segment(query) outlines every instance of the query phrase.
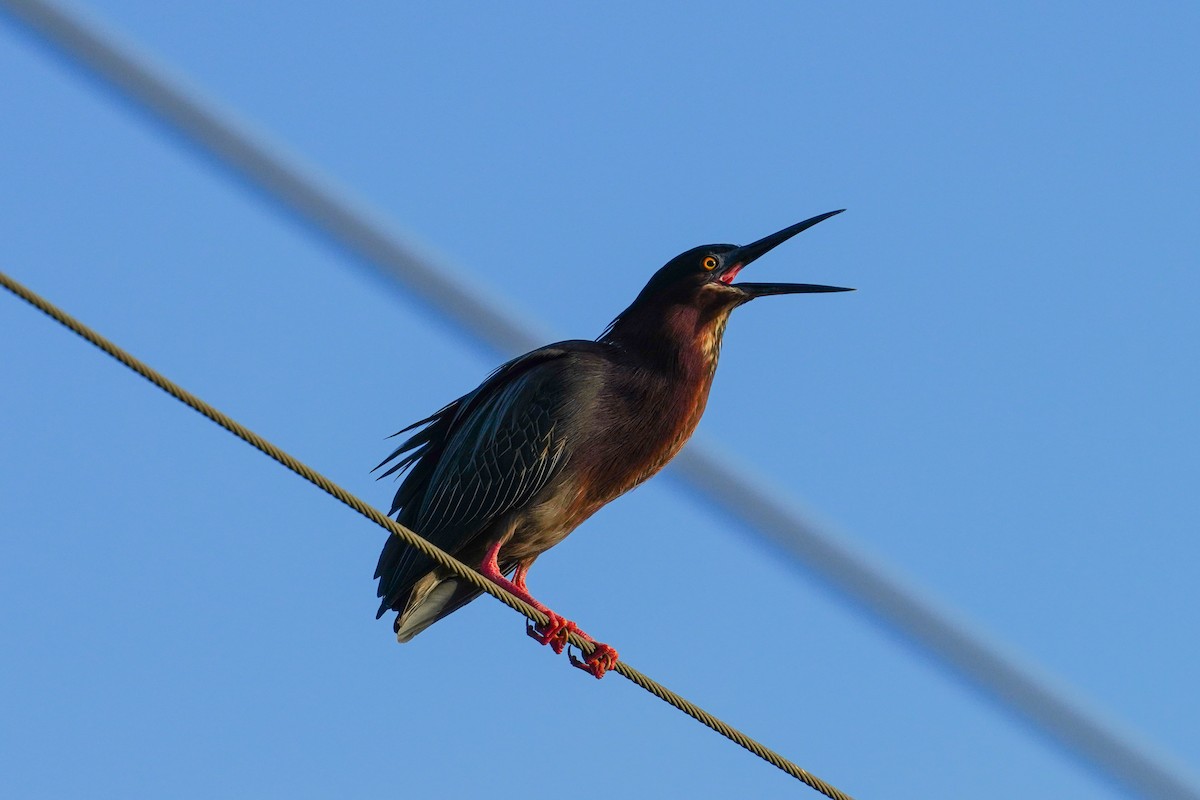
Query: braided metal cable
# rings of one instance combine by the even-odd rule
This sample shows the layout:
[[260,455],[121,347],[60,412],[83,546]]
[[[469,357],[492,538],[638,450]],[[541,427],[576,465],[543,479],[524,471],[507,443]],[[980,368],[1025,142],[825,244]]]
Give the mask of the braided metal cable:
[[[548,621],[546,615],[498,586],[478,572],[395,521],[316,471],[167,378],[124,350],[4,273],[0,271],[0,285],[169,394],[391,533],[431,558],[437,563],[540,625]],[[742,747],[833,800],[854,800],[849,796],[640,672],[622,661],[616,661],[612,670]],[[583,652],[590,653],[595,646],[571,632],[568,637],[571,644]]]

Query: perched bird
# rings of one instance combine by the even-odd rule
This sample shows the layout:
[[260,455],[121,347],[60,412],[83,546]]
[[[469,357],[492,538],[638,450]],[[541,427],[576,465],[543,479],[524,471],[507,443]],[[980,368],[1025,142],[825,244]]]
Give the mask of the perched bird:
[[[540,348],[503,364],[477,388],[399,433],[420,428],[375,469],[393,462],[380,478],[409,468],[388,514],[546,614],[548,624],[527,631],[560,654],[570,630],[596,645],[593,653],[574,663],[599,678],[618,660],[616,650],[595,640],[533,598],[526,587],[527,572],[539,555],[552,548],[601,507],[654,475],[678,453],[695,429],[705,408],[730,312],[762,295],[850,291],[844,288],[810,284],[732,283],[743,268],[782,242],[841,211],[832,211],[795,224],[748,245],[714,244],[689,249],[658,270],[630,306],[617,316],[596,341],[570,340]],[[377,563],[379,617],[391,609],[399,612],[393,628],[403,643],[482,593],[390,536]]]

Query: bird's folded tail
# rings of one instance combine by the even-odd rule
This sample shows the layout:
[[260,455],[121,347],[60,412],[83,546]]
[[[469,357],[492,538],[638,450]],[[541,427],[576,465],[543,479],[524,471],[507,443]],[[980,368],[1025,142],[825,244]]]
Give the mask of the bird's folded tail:
[[[399,643],[407,642],[429,626],[452,613],[480,595],[482,591],[454,577],[439,578],[430,573],[415,587],[404,610],[398,614],[394,627]],[[429,581],[428,589],[419,584]]]

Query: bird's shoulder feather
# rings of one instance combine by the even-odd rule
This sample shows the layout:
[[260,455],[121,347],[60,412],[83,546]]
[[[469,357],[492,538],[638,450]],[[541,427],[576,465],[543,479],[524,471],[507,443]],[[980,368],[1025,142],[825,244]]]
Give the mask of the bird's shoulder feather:
[[[452,554],[460,553],[481,531],[505,514],[531,500],[561,468],[569,434],[564,423],[569,415],[580,412],[581,393],[573,390],[591,368],[602,369],[609,346],[589,341],[569,341],[546,346],[505,363],[474,390],[399,433],[420,428],[375,468],[388,467],[381,477],[408,470],[395,496],[390,513],[402,523]],[[389,543],[381,557],[376,576],[381,578],[380,593],[386,598],[402,594],[432,566],[415,551]]]

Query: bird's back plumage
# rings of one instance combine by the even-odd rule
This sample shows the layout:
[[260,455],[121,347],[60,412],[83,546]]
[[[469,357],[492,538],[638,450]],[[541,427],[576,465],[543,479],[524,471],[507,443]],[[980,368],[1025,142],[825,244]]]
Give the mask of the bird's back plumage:
[[[530,505],[563,470],[572,421],[587,410],[578,393],[570,391],[580,372],[580,361],[594,356],[598,343],[572,341],[541,348],[504,364],[478,388],[401,433],[421,427],[379,466],[391,464],[384,476],[410,468],[395,496],[390,516],[453,555],[473,562],[489,539],[506,533],[499,528],[519,526],[530,513]],[[479,591],[437,571],[429,558],[392,537],[385,545],[376,570],[381,600],[378,616],[390,609],[398,611],[397,634],[404,640],[478,596]],[[501,567],[508,573],[519,563],[515,556]]]

